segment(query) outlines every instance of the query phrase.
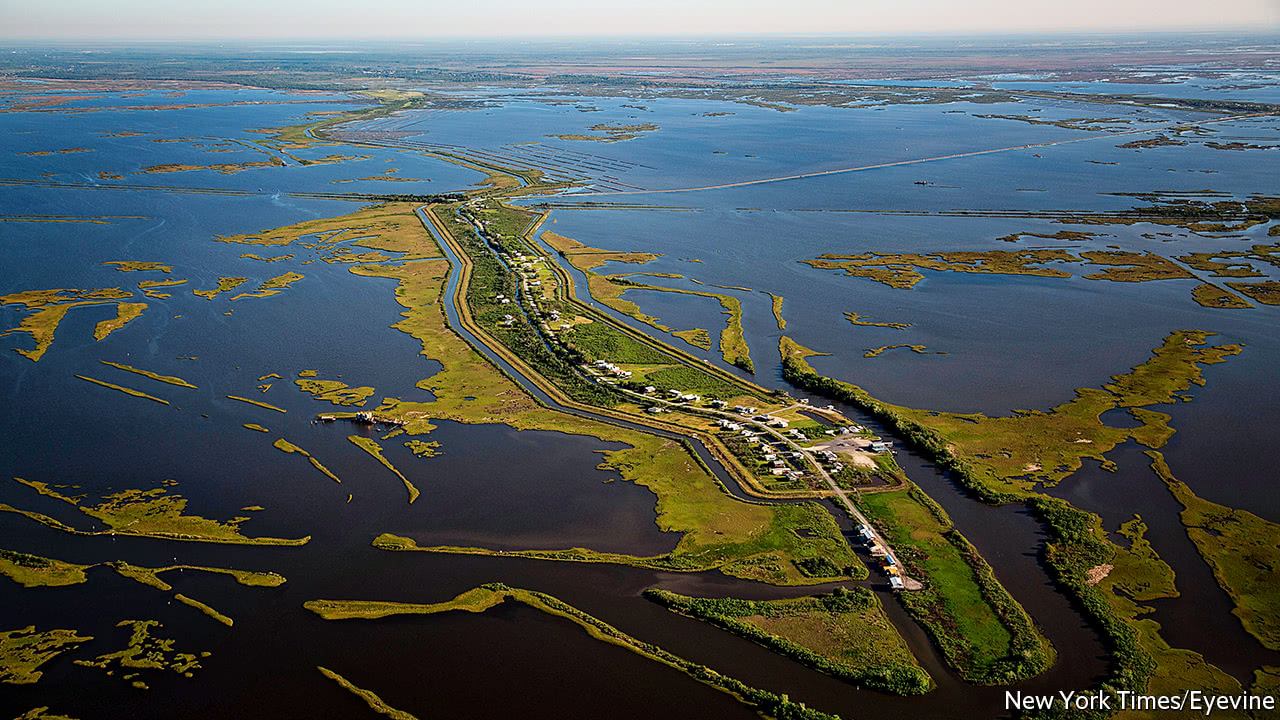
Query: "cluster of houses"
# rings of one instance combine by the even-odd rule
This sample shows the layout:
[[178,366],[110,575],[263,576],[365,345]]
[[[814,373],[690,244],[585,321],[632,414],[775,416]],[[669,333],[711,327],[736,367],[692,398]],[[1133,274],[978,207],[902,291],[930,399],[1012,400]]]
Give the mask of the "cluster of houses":
[[840,472],[844,468],[844,464],[840,462],[837,454],[829,450],[823,450],[816,453],[820,462],[832,473]]
[[632,377],[632,372],[619,368],[616,364],[601,360],[597,360],[592,366],[597,372],[621,379],[628,379]]
[[[805,473],[791,466],[784,458],[788,457],[799,462],[803,463],[803,454],[795,451],[785,452],[774,447],[766,442],[763,446],[763,452],[761,459],[767,464],[772,476],[784,476],[791,480],[800,480]],[[733,433],[738,433],[742,440],[753,446],[761,446],[764,433],[754,431],[745,427],[740,423],[725,419],[720,419],[717,424],[722,430]]]
[[884,571],[888,577],[892,589],[896,591],[903,590],[905,586],[900,567],[890,551],[879,542],[874,532],[866,525],[859,525],[857,532],[863,543],[868,547],[870,554],[880,560]]

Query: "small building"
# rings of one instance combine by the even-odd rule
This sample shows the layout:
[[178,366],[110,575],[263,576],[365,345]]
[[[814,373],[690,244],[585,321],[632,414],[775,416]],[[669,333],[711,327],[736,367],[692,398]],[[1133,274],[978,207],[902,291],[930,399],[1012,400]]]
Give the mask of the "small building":
[[672,389],[668,391],[668,395],[673,398],[680,398],[684,394],[682,390]]
[[776,418],[768,423],[771,427],[780,428],[785,428],[789,427],[788,421],[781,419]]
[[904,581],[900,577],[894,576],[890,576],[890,586],[892,590],[897,591],[902,591],[905,587]]
[[646,386],[642,389],[645,394],[649,394],[655,392],[656,388],[653,386]]
[[728,403],[722,400],[712,400],[711,403],[712,407],[719,409],[724,409],[728,407]]

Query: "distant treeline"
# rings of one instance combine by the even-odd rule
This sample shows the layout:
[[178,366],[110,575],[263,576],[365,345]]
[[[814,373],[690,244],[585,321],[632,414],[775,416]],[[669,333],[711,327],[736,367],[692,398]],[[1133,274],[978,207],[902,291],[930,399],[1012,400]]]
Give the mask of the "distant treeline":
[[459,202],[466,199],[466,195],[462,193],[446,193],[442,194],[356,194],[373,202],[410,202],[427,204]]

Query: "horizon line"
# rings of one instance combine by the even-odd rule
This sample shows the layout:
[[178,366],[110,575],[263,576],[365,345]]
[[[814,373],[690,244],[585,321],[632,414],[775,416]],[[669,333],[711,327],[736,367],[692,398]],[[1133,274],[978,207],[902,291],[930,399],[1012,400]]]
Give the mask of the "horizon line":
[[677,33],[561,33],[466,35],[462,34],[412,35],[307,35],[287,36],[177,35],[170,37],[138,36],[97,36],[75,35],[33,37],[0,35],[0,43],[32,44],[49,43],[140,43],[144,44],[208,42],[221,43],[385,42],[476,41],[540,41],[596,39],[602,40],[651,40],[799,39],[934,38],[1011,38],[1031,36],[1044,37],[1098,37],[1239,34],[1258,36],[1272,35],[1280,43],[1280,25],[1261,28],[1252,24],[1224,24],[1211,26],[1195,25],[1151,28],[1036,28],[985,30],[976,29],[956,30],[885,31]]

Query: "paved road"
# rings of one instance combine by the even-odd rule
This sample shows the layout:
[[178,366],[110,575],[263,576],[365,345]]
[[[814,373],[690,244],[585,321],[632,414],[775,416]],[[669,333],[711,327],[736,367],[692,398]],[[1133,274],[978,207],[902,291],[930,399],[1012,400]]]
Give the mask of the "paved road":
[[[793,452],[798,452],[807,459],[834,495],[843,505],[855,521],[869,528],[875,540],[891,555],[897,556],[891,546],[875,526],[848,498],[845,490],[841,489],[812,453],[789,438],[764,424],[749,420],[740,414],[708,408],[694,408],[682,403],[674,403],[662,398],[638,393],[616,386],[614,388],[648,403],[668,406],[687,412],[694,411],[698,414],[711,415],[741,423],[745,422],[781,441]],[[902,574],[901,578],[907,590],[917,590],[923,587],[919,581]],[[786,409],[800,408],[816,410],[806,405],[798,404]],[[899,572],[902,565],[898,562]]]

